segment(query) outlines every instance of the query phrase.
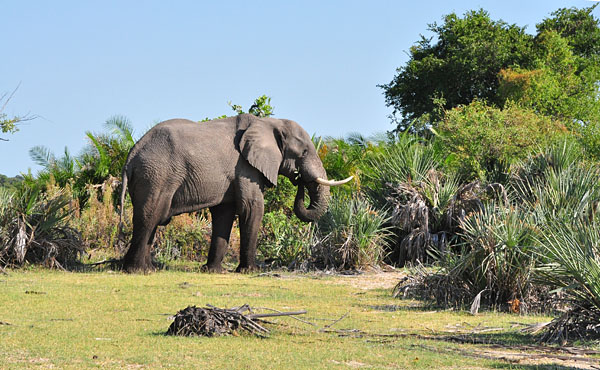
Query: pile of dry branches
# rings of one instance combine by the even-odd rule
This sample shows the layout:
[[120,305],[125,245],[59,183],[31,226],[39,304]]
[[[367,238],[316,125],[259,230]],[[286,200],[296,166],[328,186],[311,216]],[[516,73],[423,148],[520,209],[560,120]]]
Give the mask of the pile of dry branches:
[[270,332],[265,328],[253,321],[254,315],[244,315],[242,312],[249,310],[249,306],[245,305],[244,306],[232,309],[223,309],[211,306],[202,308],[194,306],[189,306],[176,314],[175,319],[168,329],[166,335],[193,336],[205,336],[209,337],[235,334],[241,329],[260,337],[264,337]]
[[558,343],[560,344],[577,340],[596,340],[600,338],[600,313],[597,309],[578,306],[566,312],[559,317],[555,319],[544,327],[544,332],[541,338],[541,342],[552,343]]

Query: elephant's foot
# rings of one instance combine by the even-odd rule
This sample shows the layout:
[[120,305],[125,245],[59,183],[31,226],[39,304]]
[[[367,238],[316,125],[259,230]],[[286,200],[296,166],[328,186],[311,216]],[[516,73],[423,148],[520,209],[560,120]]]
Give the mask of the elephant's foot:
[[254,264],[245,266],[240,264],[236,269],[236,272],[239,273],[250,273],[254,272],[259,271],[259,268]]
[[220,264],[210,265],[207,263],[201,267],[201,271],[203,272],[212,273],[224,273],[224,271],[221,265]]
[[147,273],[152,272],[156,270],[155,266],[152,263],[150,259],[146,260],[147,259],[131,259],[125,258],[123,261],[123,271],[130,273]]

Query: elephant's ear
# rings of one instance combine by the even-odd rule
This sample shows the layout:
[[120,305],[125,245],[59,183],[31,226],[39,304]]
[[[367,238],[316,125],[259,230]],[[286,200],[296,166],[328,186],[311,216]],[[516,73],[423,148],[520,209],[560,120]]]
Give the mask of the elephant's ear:
[[246,129],[241,138],[239,144],[240,151],[249,163],[263,174],[273,186],[277,186],[277,179],[279,170],[283,157],[280,145],[281,141],[280,137],[280,133],[277,127],[269,122],[250,115],[243,115],[239,117],[238,124],[239,129]]

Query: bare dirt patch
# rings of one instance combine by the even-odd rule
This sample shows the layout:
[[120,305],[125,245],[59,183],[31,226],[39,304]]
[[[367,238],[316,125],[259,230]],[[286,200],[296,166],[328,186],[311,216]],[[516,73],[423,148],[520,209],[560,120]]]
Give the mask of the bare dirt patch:
[[406,276],[405,272],[397,270],[390,271],[377,271],[360,273],[353,275],[336,275],[336,279],[332,282],[335,284],[349,285],[362,290],[385,289],[393,289],[402,277]]

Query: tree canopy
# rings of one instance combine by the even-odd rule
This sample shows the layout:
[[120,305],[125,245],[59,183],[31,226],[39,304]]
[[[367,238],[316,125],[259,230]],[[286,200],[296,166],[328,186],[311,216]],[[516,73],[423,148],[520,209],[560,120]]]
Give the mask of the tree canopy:
[[485,10],[467,12],[462,18],[453,13],[444,17],[441,25],[434,23],[427,28],[436,35],[430,38],[422,37],[410,50],[410,58],[406,65],[397,69],[397,74],[390,83],[382,85],[387,105],[393,108],[398,130],[403,130],[416,121],[432,125],[441,118],[443,111],[462,105],[468,105],[476,98],[500,109],[508,103],[517,104],[545,115],[566,120],[572,125],[586,126],[598,120],[598,82],[600,78],[600,29],[598,20],[591,14],[595,6],[582,9],[559,9],[537,25],[537,35],[526,34],[525,29],[505,22],[492,20]]

